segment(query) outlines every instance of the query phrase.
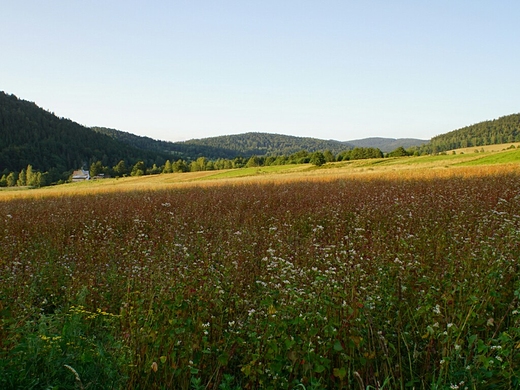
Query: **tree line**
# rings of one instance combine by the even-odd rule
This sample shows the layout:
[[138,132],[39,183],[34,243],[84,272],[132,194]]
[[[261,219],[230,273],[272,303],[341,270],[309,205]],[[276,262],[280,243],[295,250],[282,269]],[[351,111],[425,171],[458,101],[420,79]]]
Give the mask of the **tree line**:
[[[190,161],[182,159],[172,160],[168,159],[162,164],[154,163],[147,163],[141,160],[132,165],[123,159],[113,166],[106,165],[100,160],[91,163],[89,167],[83,167],[84,169],[88,168],[91,178],[137,176],[167,173],[176,173],[258,167],[292,164],[312,164],[319,166],[329,162],[343,161],[384,157],[383,153],[378,148],[367,148],[357,147],[350,150],[346,150],[335,155],[331,150],[310,152],[302,150],[291,155],[238,157],[232,159],[220,158],[212,160],[202,156]],[[28,186],[35,187],[40,187],[53,184],[61,184],[71,180],[72,176],[72,171],[65,172],[65,177],[57,182],[53,182],[48,172],[43,173],[34,169],[31,164],[17,172],[4,173],[0,179],[0,187]]]
[[90,169],[91,176],[95,176],[100,173],[117,177],[128,175],[135,176],[150,174],[191,172],[217,170],[272,166],[278,165],[297,164],[304,164],[309,163],[319,166],[329,162],[343,161],[360,159],[377,158],[383,157],[383,153],[378,149],[372,148],[356,148],[334,155],[330,150],[310,152],[303,150],[290,155],[266,156],[236,157],[232,159],[220,158],[211,160],[203,156],[191,161],[180,159],[173,161],[167,160],[164,165],[160,166],[154,164],[148,167],[141,161],[130,167],[126,167],[122,162],[111,171],[108,167],[104,167],[99,161],[93,164]]

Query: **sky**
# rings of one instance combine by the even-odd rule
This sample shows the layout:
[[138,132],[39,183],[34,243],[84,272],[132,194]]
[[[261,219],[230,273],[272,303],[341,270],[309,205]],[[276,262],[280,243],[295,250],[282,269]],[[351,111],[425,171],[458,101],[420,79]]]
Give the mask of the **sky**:
[[17,0],[0,2],[0,90],[30,101],[58,115],[88,126],[103,126],[161,140],[176,141],[250,132],[262,132],[345,141],[369,137],[410,138],[429,139],[434,136],[482,121],[520,112],[520,2],[516,0],[409,0],[344,0],[340,1],[272,0],[155,1],[115,0]]

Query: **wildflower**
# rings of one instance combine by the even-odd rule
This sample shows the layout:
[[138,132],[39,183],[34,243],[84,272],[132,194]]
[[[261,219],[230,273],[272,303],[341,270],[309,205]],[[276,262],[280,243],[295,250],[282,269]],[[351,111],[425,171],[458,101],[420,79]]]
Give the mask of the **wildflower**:
[[437,304],[434,308],[433,311],[435,314],[439,314],[441,313],[440,308],[441,307]]
[[158,368],[158,364],[154,361],[151,366],[151,370],[154,370],[152,371],[157,372]]

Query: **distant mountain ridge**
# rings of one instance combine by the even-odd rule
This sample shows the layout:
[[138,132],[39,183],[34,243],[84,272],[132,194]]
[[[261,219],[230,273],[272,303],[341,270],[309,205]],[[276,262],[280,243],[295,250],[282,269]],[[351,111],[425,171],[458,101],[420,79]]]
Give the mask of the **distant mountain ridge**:
[[309,152],[329,150],[336,154],[354,147],[346,142],[305,137],[300,137],[277,134],[252,132],[233,135],[228,135],[199,139],[194,139],[181,142],[172,142],[155,140],[151,138],[139,136],[119,130],[100,127],[92,127],[94,131],[107,135],[112,138],[137,148],[147,150],[173,154],[183,158],[192,159],[202,156],[211,159],[225,158],[232,159],[238,157],[289,155],[304,150]]
[[305,149],[309,152],[330,150],[334,154],[357,147],[370,148],[376,148],[386,153],[394,150],[401,146],[405,148],[427,144],[428,140],[405,138],[401,139],[377,137],[348,141],[325,140],[311,137],[301,137],[270,133],[252,132],[190,140],[179,142],[174,142],[155,140],[149,137],[139,136],[123,131],[101,127],[92,127],[94,131],[107,135],[117,140],[137,148],[165,153],[170,153],[185,158],[191,159],[202,156],[212,159],[225,158],[260,156],[289,155]]
[[281,134],[254,132],[247,133],[232,135],[226,135],[208,138],[187,140],[181,144],[187,145],[208,146],[234,151],[232,153],[248,157],[254,155],[262,156],[289,155],[304,150],[310,152],[330,150],[333,154],[353,148],[351,144],[334,140],[324,140],[316,138],[291,136]]

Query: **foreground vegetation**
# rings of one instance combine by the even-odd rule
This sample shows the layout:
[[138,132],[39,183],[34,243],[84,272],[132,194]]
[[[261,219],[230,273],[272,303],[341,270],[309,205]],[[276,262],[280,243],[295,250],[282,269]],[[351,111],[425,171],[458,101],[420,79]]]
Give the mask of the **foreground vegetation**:
[[46,388],[315,389],[335,388],[384,389],[520,388],[520,265],[520,177],[517,165],[431,170],[418,174],[416,170],[361,172],[349,176],[329,174],[318,168],[304,176],[272,176],[256,180],[198,181],[182,185],[124,187],[109,192],[82,184],[83,193],[24,191],[25,199],[7,193],[0,202],[0,388]]

